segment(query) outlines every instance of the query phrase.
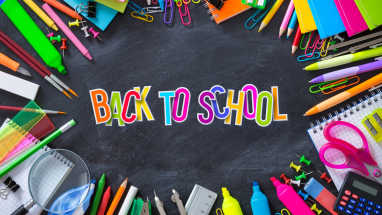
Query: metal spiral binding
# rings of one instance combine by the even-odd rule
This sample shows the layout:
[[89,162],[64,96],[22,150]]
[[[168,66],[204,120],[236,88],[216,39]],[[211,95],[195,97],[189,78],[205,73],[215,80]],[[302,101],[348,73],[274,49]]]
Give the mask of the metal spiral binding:
[[347,116],[345,109],[342,107],[340,108],[341,112],[341,114],[342,112],[345,119]]
[[210,8],[212,9],[207,10],[207,14],[211,14],[214,10],[215,12],[215,8]]
[[205,8],[208,8],[209,3],[207,1],[204,5]]
[[337,120],[340,121],[341,119],[340,115],[339,115],[338,111],[335,110],[334,112],[336,117],[337,115]]
[[364,108],[366,107],[364,103],[364,99],[363,101],[360,97],[359,99],[360,103],[361,103],[361,107]]
[[312,128],[314,133],[317,133],[317,131],[313,123],[312,122],[310,123],[311,127]]
[[365,102],[367,100],[368,105],[372,105],[370,104],[372,103],[370,99],[367,95],[363,96],[365,97]]
[[210,20],[214,21],[213,20],[218,17],[218,14],[216,14],[212,16],[211,15]]
[[348,109],[350,114],[352,115],[353,114],[353,110],[352,110],[350,105],[348,104],[346,105]]
[[325,122],[325,127],[328,123],[325,117],[322,117],[323,122]]

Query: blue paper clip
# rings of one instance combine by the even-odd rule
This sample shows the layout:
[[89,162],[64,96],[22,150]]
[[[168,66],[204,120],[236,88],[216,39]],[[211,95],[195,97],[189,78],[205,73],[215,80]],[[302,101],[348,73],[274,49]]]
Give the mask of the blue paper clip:
[[[300,62],[302,62],[310,60],[316,59],[320,57],[320,52],[314,52],[313,56],[311,57],[307,57],[304,55],[300,55],[302,56],[297,57],[297,60]],[[302,58],[304,59],[301,59]]]
[[[134,11],[138,13],[139,15],[144,16],[146,15],[146,11],[142,8],[133,2],[131,1],[129,1],[127,5],[128,6]],[[130,3],[133,4],[134,7],[130,6]],[[136,8],[138,9],[135,9]]]
[[[274,0],[273,4],[268,8],[269,9],[265,11],[259,18],[255,20],[255,17],[262,11],[261,9],[257,9],[257,10],[245,23],[245,27],[248,29],[252,29],[260,20],[263,16],[267,14],[270,9],[271,9],[275,2],[275,0]],[[247,23],[252,20],[253,20],[254,24],[248,28]],[[267,3],[271,0],[267,0],[266,3]]]

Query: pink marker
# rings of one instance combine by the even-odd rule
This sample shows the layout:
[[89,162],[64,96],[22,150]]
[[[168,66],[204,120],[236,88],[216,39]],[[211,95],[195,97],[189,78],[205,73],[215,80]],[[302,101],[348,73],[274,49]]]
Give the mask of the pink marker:
[[276,188],[278,197],[280,200],[293,215],[315,215],[315,214],[305,202],[299,196],[295,191],[292,186],[290,186],[283,184],[277,179],[274,177],[272,177],[271,180]]
[[280,38],[287,28],[288,22],[289,22],[294,10],[294,4],[292,0],[291,0],[285,15],[280,28],[279,34],[279,38]]
[[42,7],[45,11],[65,34],[73,43],[79,50],[80,52],[90,60],[92,60],[92,58],[89,52],[86,48],[78,39],[73,33],[64,23],[52,9],[46,2]]

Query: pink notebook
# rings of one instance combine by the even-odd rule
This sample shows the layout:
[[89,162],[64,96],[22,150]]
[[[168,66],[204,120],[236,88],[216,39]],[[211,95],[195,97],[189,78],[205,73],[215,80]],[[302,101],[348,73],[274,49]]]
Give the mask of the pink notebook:
[[362,32],[368,29],[369,29],[367,25],[354,0],[334,0],[335,3],[346,29],[347,33],[349,37]]

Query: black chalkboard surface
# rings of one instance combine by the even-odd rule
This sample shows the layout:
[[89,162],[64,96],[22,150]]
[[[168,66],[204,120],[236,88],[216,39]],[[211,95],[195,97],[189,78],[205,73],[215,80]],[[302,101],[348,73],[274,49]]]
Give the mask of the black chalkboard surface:
[[[240,202],[244,215],[252,214],[250,203],[252,192],[252,181],[257,181],[268,198],[273,214],[285,208],[278,199],[270,178],[284,173],[290,178],[296,175],[295,169],[288,168],[291,162],[298,162],[296,155],[303,155],[312,160],[313,167],[302,164],[304,170],[308,171],[328,189],[337,195],[334,184],[325,184],[317,170],[326,171],[306,130],[310,127],[310,123],[358,99],[358,96],[327,111],[310,117],[302,117],[307,110],[332,95],[310,94],[308,81],[314,77],[333,70],[310,72],[301,70],[314,61],[299,63],[291,53],[292,38],[286,39],[286,33],[278,40],[279,28],[290,1],[285,1],[267,27],[261,33],[257,32],[260,22],[253,30],[247,30],[244,26],[245,21],[253,14],[253,9],[219,25],[211,21],[203,5],[190,3],[191,25],[185,27],[181,22],[178,9],[174,11],[173,22],[169,25],[163,24],[163,14],[153,14],[154,21],[149,23],[131,17],[132,10],[128,7],[124,14],[118,14],[108,28],[99,34],[103,42],[91,37],[85,38],[83,33],[78,27],[72,27],[73,31],[89,50],[94,60],[89,61],[68,41],[64,59],[68,74],[64,76],[53,69],[48,68],[73,89],[80,97],[70,100],[56,90],[5,46],[0,43],[0,52],[18,61],[33,73],[31,78],[14,73],[0,65],[1,70],[39,84],[41,88],[35,101],[43,108],[68,112],[68,115],[49,116],[57,129],[72,118],[77,122],[76,126],[53,142],[56,147],[74,151],[86,161],[94,178],[99,179],[104,172],[107,177],[106,185],[111,186],[113,197],[120,185],[127,176],[130,184],[138,187],[140,196],[149,198],[153,207],[153,214],[159,214],[154,205],[154,190],[164,203],[167,214],[178,215],[177,207],[171,200],[171,186],[177,190],[185,204],[196,183],[219,194],[210,215],[222,205],[221,187],[227,187],[233,197]],[[235,91],[235,102],[238,91],[246,84],[254,84],[259,91],[271,91],[271,86],[278,86],[279,92],[280,113],[288,115],[288,121],[271,123],[269,127],[259,127],[254,120],[243,119],[243,126],[225,125],[223,121],[215,119],[210,125],[200,125],[195,114],[206,112],[198,103],[199,94],[217,84]],[[120,91],[122,95],[137,86],[152,86],[147,101],[156,120],[139,122],[119,127],[115,120],[112,126],[96,125],[90,98],[89,90],[103,88],[110,96],[111,91]],[[190,109],[188,119],[182,123],[174,123],[170,126],[164,126],[163,99],[158,99],[158,91],[175,90],[179,87],[187,87],[191,93]],[[42,63],[41,59],[5,14],[0,11],[0,29],[14,40]],[[0,105],[23,106],[29,102],[25,99],[1,90]],[[19,1],[42,30],[46,33],[46,26],[23,1]],[[0,120],[15,116],[14,112],[0,111]],[[75,21],[59,11],[55,10],[64,22]],[[360,76],[362,82],[375,75],[376,71]],[[352,66],[373,61],[369,59],[345,66]],[[146,0],[136,0],[137,5],[146,6]],[[218,98],[221,105],[226,99],[223,95]],[[299,49],[295,55],[302,55],[303,51]],[[39,6],[44,1],[34,0]],[[330,214],[325,211],[321,214]]]

